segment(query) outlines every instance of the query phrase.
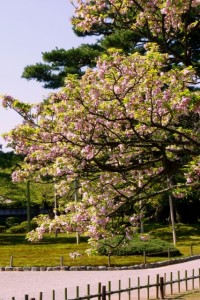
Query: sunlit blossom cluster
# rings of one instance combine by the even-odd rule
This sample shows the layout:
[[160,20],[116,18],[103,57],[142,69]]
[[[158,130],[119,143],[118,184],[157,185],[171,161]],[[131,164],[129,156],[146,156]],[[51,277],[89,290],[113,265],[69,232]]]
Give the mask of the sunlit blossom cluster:
[[[132,28],[133,30],[139,26],[143,27],[147,24],[152,33],[157,34],[163,32],[163,28],[170,36],[173,31],[180,31],[184,28],[184,23],[181,16],[192,9],[198,8],[200,4],[199,0],[191,0],[193,1],[185,0],[181,1],[171,0],[152,0],[147,2],[146,0],[130,1],[122,0],[124,1],[114,0],[107,1],[101,0],[92,1],[90,0],[77,0],[75,4],[76,6],[75,17],[71,20],[79,30],[86,31],[92,31],[94,25],[111,24],[117,27],[118,22],[127,27]],[[193,28],[192,24],[189,25],[188,30]]]

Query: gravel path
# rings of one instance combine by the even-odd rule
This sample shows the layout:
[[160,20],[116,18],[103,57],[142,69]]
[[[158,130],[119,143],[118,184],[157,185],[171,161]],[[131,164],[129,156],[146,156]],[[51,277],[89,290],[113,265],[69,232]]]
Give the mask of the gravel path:
[[[128,279],[131,278],[131,286],[137,286],[138,281],[138,277],[140,277],[140,284],[146,285],[147,281],[147,276],[150,275],[150,283],[154,283],[157,274],[163,277],[166,272],[166,279],[170,280],[170,272],[173,272],[173,278],[175,278],[180,270],[181,276],[184,276],[186,269],[188,273],[188,277],[192,275],[192,270],[195,269],[195,275],[198,274],[200,267],[200,259],[192,261],[158,268],[134,270],[104,271],[27,271],[0,271],[0,300],[11,300],[13,296],[17,300],[23,300],[25,295],[28,294],[30,299],[31,298],[39,299],[39,293],[43,292],[43,300],[52,300],[52,291],[55,290],[55,300],[65,300],[64,291],[67,287],[68,299],[72,299],[75,298],[76,286],[79,286],[80,290],[80,296],[86,295],[87,284],[90,284],[91,295],[97,293],[98,287],[98,283],[100,282],[104,285],[108,286],[108,281],[111,281],[112,286],[112,290],[118,290],[119,284],[119,280],[121,280],[121,288],[128,288]],[[141,300],[147,300],[146,291],[141,290]],[[153,287],[150,291],[151,298],[155,298],[155,290]],[[131,299],[137,299],[137,293],[135,290],[131,295]],[[121,296],[121,300],[125,300],[129,298],[126,292]],[[110,298],[113,300],[117,300],[118,296],[114,295]],[[183,291],[185,291],[185,284],[181,282]],[[197,286],[199,280],[194,284]]]

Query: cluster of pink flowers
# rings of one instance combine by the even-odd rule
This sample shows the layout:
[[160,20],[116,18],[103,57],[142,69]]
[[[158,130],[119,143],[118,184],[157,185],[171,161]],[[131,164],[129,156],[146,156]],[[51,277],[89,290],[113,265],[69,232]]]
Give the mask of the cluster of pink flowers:
[[[77,4],[74,19],[73,17],[72,22],[79,30],[86,31],[91,31],[94,24],[102,25],[100,24],[113,24],[119,20],[122,24],[125,23],[127,27],[134,30],[136,28],[145,26],[148,22],[148,26],[151,31],[155,35],[163,31],[163,19],[164,21],[164,27],[165,33],[171,34],[172,31],[178,31],[183,29],[184,23],[182,20],[182,16],[192,8],[194,9],[200,5],[199,0],[194,0],[190,1],[186,0],[181,1],[171,0],[153,0],[149,1],[141,0],[138,1],[112,0],[107,1],[103,0],[99,1],[83,0],[77,0]],[[133,17],[130,15],[133,11]],[[136,18],[135,14],[136,11]]]
[[79,258],[82,254],[80,252],[76,251],[74,252],[69,254],[70,258],[75,259]]

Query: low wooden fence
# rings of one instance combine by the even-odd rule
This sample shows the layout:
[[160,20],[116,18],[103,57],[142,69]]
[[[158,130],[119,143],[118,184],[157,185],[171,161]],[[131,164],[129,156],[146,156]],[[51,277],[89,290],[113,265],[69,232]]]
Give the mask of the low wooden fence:
[[[126,293],[127,295],[126,299],[128,300],[135,299],[139,300],[159,299],[165,299],[166,294],[169,296],[175,293],[179,294],[184,292],[193,291],[198,288],[200,290],[200,269],[198,269],[198,274],[195,275],[195,271],[193,268],[192,272],[192,276],[188,276],[188,272],[189,271],[185,270],[184,277],[181,278],[179,270],[176,275],[170,272],[170,279],[166,281],[166,274],[165,272],[164,277],[160,277],[158,273],[156,276],[156,281],[153,283],[151,283],[150,276],[147,276],[146,284],[142,285],[140,283],[140,277],[137,278],[137,285],[132,287],[131,286],[131,278],[128,279],[128,287],[124,288],[121,287],[121,282],[119,279],[119,286],[118,290],[112,290],[110,280],[108,283],[108,287],[99,285],[97,294],[90,295],[88,286],[88,294],[85,296],[79,296],[79,289],[77,286],[77,292],[76,297],[72,299],[66,298],[64,299],[71,300],[83,300],[95,298],[99,300],[111,300],[113,295],[118,295],[118,300],[124,299],[124,295],[122,299],[122,294]],[[154,293],[150,293],[150,289],[154,288]],[[195,284],[195,280],[198,280],[198,287]],[[132,291],[136,291],[137,292],[133,295]],[[185,286],[180,287],[183,282]],[[167,290],[167,286],[169,286],[168,293]],[[142,294],[142,289],[144,291]]]
[[[153,283],[149,275],[146,279],[146,283],[141,284],[141,279],[139,276],[137,279],[137,283],[133,287],[131,283],[131,278],[128,279],[128,283],[126,288],[122,287],[121,280],[119,280],[117,289],[113,290],[111,281],[108,282],[106,286],[99,283],[95,294],[91,294],[90,290],[90,284],[87,285],[87,290],[86,295],[82,296],[80,294],[80,290],[79,286],[76,287],[75,296],[74,298],[69,298],[67,288],[65,288],[62,300],[87,300],[91,299],[104,300],[137,300],[162,299],[166,299],[165,297],[175,294],[179,294],[190,291],[199,290],[200,292],[200,269],[197,270],[195,275],[195,271],[194,269],[189,273],[191,273],[189,277],[186,269],[181,276],[179,270],[176,274],[171,272],[168,275],[168,279],[165,272],[164,277],[157,274]],[[58,298],[56,296],[56,291],[53,289],[51,299],[48,296],[48,300],[54,300],[60,299],[60,294]],[[25,294],[25,300],[36,300],[36,298],[32,298]],[[39,294],[38,300],[43,300],[43,294],[41,291]],[[12,297],[12,300],[15,300],[15,297]]]

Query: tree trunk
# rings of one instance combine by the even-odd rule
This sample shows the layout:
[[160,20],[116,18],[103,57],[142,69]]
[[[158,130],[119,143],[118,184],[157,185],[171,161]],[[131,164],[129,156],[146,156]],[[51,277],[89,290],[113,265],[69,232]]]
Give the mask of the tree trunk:
[[31,227],[30,223],[31,219],[31,215],[30,200],[30,182],[28,179],[27,184],[27,231],[29,232],[31,231]]
[[[177,241],[176,238],[176,233],[175,224],[174,213],[173,202],[171,194],[169,194],[169,199],[170,215],[171,222],[172,228],[172,230],[173,242],[175,246]],[[171,185],[170,179],[168,180],[169,188]]]
[[[77,179],[75,179],[74,182],[74,198],[76,204],[78,200],[77,185]],[[79,244],[80,244],[80,236],[79,232],[76,232],[76,243]]]

